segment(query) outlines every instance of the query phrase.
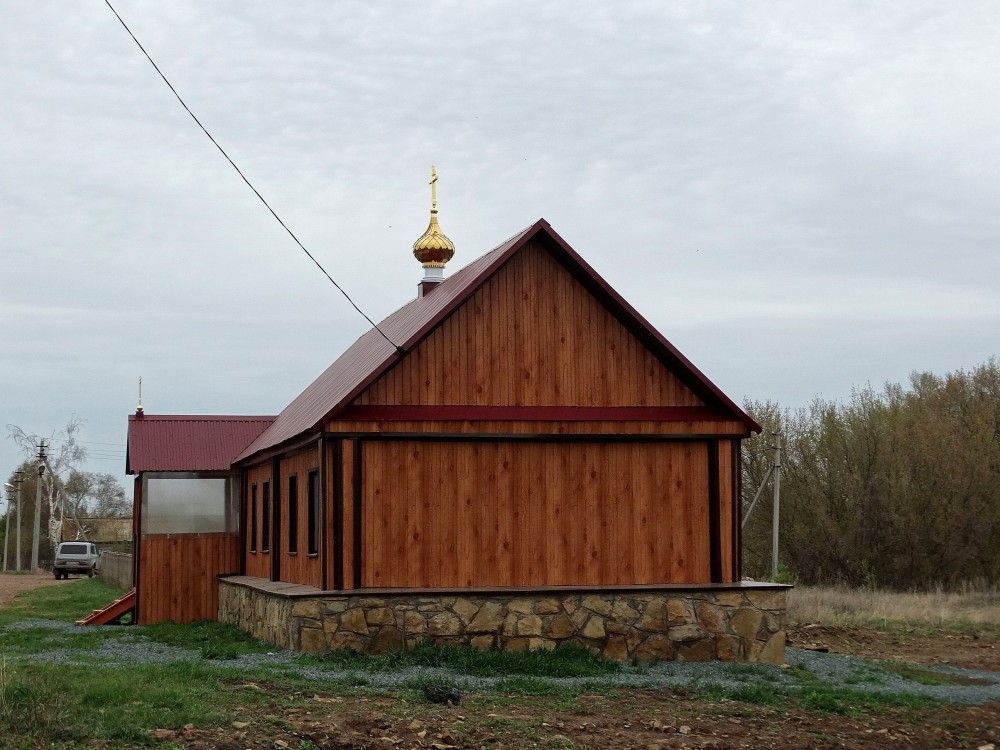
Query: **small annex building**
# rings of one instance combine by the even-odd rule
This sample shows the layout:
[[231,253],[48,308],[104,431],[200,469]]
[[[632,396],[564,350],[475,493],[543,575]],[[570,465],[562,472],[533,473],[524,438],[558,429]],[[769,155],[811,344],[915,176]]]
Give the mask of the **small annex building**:
[[357,340],[276,417],[130,415],[127,470],[135,475],[135,577],[138,622],[219,618],[281,645],[308,651],[347,647],[377,651],[427,640],[484,647],[533,648],[574,641],[616,657],[782,661],[785,586],[741,581],[741,441],[761,428],[636,311],[542,219],[445,279],[442,271],[455,249],[439,229],[434,199],[430,225],[413,250],[426,269],[416,297]]

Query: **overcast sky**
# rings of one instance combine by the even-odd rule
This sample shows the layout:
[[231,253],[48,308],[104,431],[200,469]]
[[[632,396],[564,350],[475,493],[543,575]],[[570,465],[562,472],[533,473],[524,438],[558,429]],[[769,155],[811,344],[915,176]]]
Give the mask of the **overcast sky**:
[[[438,166],[441,227],[458,246],[451,272],[542,216],[652,323],[733,399],[774,399],[787,406],[849,397],[852,387],[905,381],[911,371],[968,369],[997,354],[1000,325],[1000,6],[991,2],[745,2],[296,2],[112,0],[117,9],[190,106],[299,237],[372,318],[381,319],[413,296],[421,272],[410,247],[427,225],[429,167]],[[368,327],[298,249],[181,108],[102,0],[6,3],[0,25],[0,420],[46,436],[76,414],[86,420],[81,437],[94,452],[87,469],[123,475],[127,414],[135,408],[140,375],[146,413],[276,414]],[[20,458],[3,431],[0,472],[6,477]]]

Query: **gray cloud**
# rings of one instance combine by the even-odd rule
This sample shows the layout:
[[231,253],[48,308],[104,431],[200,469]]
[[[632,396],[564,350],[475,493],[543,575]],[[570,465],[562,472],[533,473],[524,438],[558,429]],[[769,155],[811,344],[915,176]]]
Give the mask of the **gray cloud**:
[[[117,7],[198,115],[310,248],[374,318],[384,316],[412,296],[420,272],[408,249],[426,225],[428,167],[438,164],[443,229],[458,243],[460,266],[542,215],[673,342],[730,394],[799,404],[817,393],[839,399],[855,385],[905,379],[910,370],[967,368],[993,355],[998,322],[1000,121],[995,65],[1000,19],[992,3],[549,3],[175,2],[120,0]],[[46,433],[76,412],[87,419],[84,440],[124,443],[125,415],[134,407],[139,374],[149,412],[275,413],[365,329],[364,323],[300,253],[195,127],[103,5],[44,2],[7,10],[0,34],[0,237],[3,421]],[[0,457],[11,468],[17,459],[9,441],[1,442]]]

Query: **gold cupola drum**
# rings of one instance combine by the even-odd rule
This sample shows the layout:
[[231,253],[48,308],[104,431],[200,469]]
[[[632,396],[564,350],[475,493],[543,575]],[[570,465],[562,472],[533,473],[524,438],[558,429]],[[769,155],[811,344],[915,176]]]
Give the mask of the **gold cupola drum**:
[[444,275],[443,270],[446,263],[454,256],[455,250],[454,243],[442,232],[438,222],[437,214],[436,183],[438,178],[436,170],[432,165],[430,182],[431,190],[431,207],[429,224],[427,230],[413,243],[413,253],[415,257],[422,265],[424,269],[424,276],[421,283],[421,293],[427,291],[427,287],[435,285],[443,281]]

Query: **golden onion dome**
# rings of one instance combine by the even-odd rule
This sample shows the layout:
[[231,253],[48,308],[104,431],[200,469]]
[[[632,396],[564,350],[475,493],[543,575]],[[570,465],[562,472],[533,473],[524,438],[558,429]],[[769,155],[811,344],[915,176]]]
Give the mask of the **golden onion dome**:
[[436,185],[437,177],[436,169],[432,166],[430,179],[432,203],[428,228],[413,244],[413,254],[424,268],[435,267],[443,268],[446,263],[454,256],[455,250],[454,243],[442,232],[438,222],[437,215]]

